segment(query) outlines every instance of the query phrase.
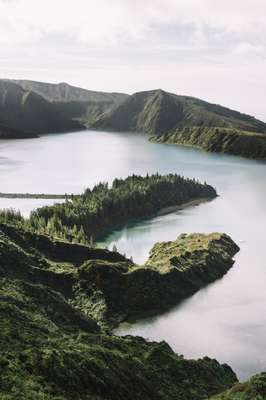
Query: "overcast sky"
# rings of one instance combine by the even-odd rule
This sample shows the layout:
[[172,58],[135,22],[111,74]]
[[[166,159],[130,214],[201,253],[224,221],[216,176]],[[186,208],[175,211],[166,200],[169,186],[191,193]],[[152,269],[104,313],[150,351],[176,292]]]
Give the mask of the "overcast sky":
[[266,120],[266,0],[0,0],[0,74],[2,78],[12,78],[29,79],[53,82],[66,82],[94,90],[119,91],[131,93],[142,90],[160,88],[180,94],[190,95],[228,106]]

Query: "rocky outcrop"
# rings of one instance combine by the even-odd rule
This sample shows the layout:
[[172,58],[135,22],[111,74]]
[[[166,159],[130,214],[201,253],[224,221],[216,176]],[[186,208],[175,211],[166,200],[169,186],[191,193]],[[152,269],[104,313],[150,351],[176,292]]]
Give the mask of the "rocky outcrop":
[[207,284],[223,276],[232,266],[234,262],[232,258],[239,249],[228,235],[216,233],[208,235],[199,234],[181,235],[176,241],[159,243],[152,248],[148,261],[142,266],[133,265],[125,262],[118,263],[102,262],[90,260],[82,265],[78,270],[80,280],[77,295],[77,305],[79,297],[83,298],[93,296],[96,309],[102,311],[96,316],[100,320],[106,321],[111,325],[123,320],[134,318],[138,318],[146,313],[156,314],[176,304],[181,300],[188,297]]
[[[110,290],[115,290],[114,269],[129,275],[139,268],[119,254],[64,242],[57,242],[17,227],[1,223],[0,228],[0,339],[0,397],[4,399],[65,400],[80,399],[115,400],[119,399],[138,400],[203,400],[210,396],[221,392],[232,386],[238,380],[230,367],[219,363],[206,357],[200,360],[187,360],[173,352],[165,342],[157,343],[129,336],[123,338],[105,334],[87,312],[96,306],[97,285],[102,285],[97,276],[88,271],[91,262],[97,268],[101,278],[101,271],[109,269]],[[77,298],[77,293],[82,287],[83,279],[86,283],[87,297]],[[80,266],[86,252],[91,259]],[[157,265],[154,270],[157,275],[161,274]],[[148,271],[152,269],[148,264],[144,269]],[[132,295],[138,288],[134,289],[132,280]],[[86,280],[90,274],[93,280]]]
[[198,127],[193,127],[191,128],[187,127],[182,129],[178,129],[173,132],[166,133],[160,136],[153,136],[151,140],[158,143],[165,143],[183,145],[201,148],[207,151],[212,152],[224,153],[258,159],[266,159],[266,135],[262,133],[255,133],[250,131],[246,131],[238,129],[212,127],[214,128]]
[[266,124],[258,120],[251,116],[214,104],[209,103],[199,99],[191,97],[172,94],[160,89],[156,90],[136,93],[132,95],[110,112],[103,115],[91,125],[92,128],[119,131],[144,132],[154,135],[158,135],[168,132],[172,132],[179,128],[179,129],[197,126],[204,127],[215,127],[236,128],[256,132],[266,132]]

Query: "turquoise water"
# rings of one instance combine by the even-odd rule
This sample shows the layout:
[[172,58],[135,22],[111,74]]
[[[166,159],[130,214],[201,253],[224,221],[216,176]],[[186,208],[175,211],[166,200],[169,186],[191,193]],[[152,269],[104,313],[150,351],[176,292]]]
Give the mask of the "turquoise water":
[[[111,181],[116,177],[125,177],[133,173],[145,174],[155,172],[165,173],[174,172],[199,179],[215,186],[220,196],[212,201],[174,213],[138,223],[114,232],[105,238],[104,243],[112,247],[115,243],[119,251],[133,257],[135,262],[142,263],[147,259],[149,250],[155,242],[175,239],[181,232],[207,232],[220,231],[228,233],[241,247],[234,266],[224,278],[203,289],[189,299],[159,317],[140,321],[133,325],[124,325],[118,330],[119,334],[137,334],[153,340],[166,340],[176,352],[195,358],[207,355],[230,364],[242,380],[255,373],[266,369],[266,354],[264,350],[266,343],[266,265],[264,248],[266,235],[266,194],[265,163],[227,156],[211,154],[188,148],[149,143],[146,137],[141,135],[94,132],[84,132],[50,136],[44,136],[39,139],[0,141],[0,192],[78,193],[100,181]],[[40,200],[31,200],[23,205],[20,200],[0,200],[0,207],[8,206],[20,209],[25,214],[35,207],[40,205]],[[41,204],[49,201],[42,199]]]

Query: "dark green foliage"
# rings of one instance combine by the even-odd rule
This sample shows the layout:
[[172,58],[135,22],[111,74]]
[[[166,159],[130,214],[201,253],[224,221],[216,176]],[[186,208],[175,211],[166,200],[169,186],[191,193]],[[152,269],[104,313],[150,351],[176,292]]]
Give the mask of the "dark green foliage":
[[194,126],[196,127],[179,129],[162,135],[158,137],[152,137],[151,140],[160,143],[170,143],[198,147],[210,152],[226,153],[234,155],[238,155],[251,158],[262,159],[266,159],[266,135],[234,128],[220,128],[216,127],[210,128]]
[[216,197],[216,192],[211,186],[173,174],[162,176],[158,174],[144,177],[134,175],[129,177],[124,180],[120,179],[115,179],[111,187],[104,183],[97,184],[92,190],[87,189],[82,196],[73,198],[73,200],[65,203],[47,207],[42,207],[31,214],[30,221],[32,227],[36,230],[71,240],[75,240],[82,243],[88,242],[92,236],[94,239],[97,235],[102,234],[116,226],[122,225],[127,223],[131,220],[153,216],[160,210],[166,207],[180,205],[192,200],[212,198]]
[[[203,400],[230,387],[237,379],[232,370],[226,365],[220,365],[217,361],[206,358],[197,361],[187,360],[175,354],[166,343],[149,343],[141,338],[128,337],[122,338],[101,333],[94,321],[86,316],[86,307],[74,308],[72,304],[77,282],[86,279],[86,267],[77,268],[83,257],[78,254],[85,251],[83,246],[60,242],[50,243],[50,239],[1,223],[0,231],[0,398],[4,400],[26,399],[31,400],[151,400]],[[132,264],[116,253],[94,249],[95,262],[104,264],[113,263],[119,268],[133,268]],[[51,253],[51,247],[69,246],[69,251],[63,251],[64,257],[62,259],[60,250]],[[74,287],[70,290],[65,290],[70,281]]]
[[95,123],[91,125],[93,128],[120,131],[144,132],[155,135],[159,135],[168,132],[172,132],[178,128],[191,127],[197,126],[202,127],[217,127],[238,128],[244,130],[260,132],[266,132],[266,124],[249,115],[243,114],[215,104],[211,104],[196,98],[168,93],[162,90],[155,90],[136,93],[129,97],[120,105],[109,113],[104,114]]

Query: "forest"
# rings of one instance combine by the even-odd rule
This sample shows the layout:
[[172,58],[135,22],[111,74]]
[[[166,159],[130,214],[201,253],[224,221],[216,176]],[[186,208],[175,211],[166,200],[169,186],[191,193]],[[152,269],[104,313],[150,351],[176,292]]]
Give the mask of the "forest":
[[216,196],[216,190],[206,183],[202,184],[193,179],[187,179],[181,176],[174,174],[163,175],[156,174],[143,177],[135,175],[130,176],[125,179],[115,179],[110,187],[107,183],[99,183],[91,189],[86,189],[84,193],[80,196],[69,199],[64,203],[51,206],[42,207],[31,213],[28,223],[33,229],[39,233],[45,233],[57,237],[81,243],[92,243],[101,235],[116,227],[126,224],[130,221],[155,215],[160,210],[166,207],[180,205],[195,199],[208,198],[212,198]]
[[117,227],[123,226],[131,221],[154,216],[161,210],[167,207],[178,206],[195,199],[210,199],[217,196],[215,189],[206,183],[202,184],[194,179],[188,179],[176,174],[162,175],[158,174],[142,176],[134,175],[130,176],[125,179],[115,179],[110,187],[107,183],[99,183],[91,189],[87,189],[79,196],[68,197],[64,203],[39,208],[32,212],[29,219],[24,219],[22,215],[14,210],[1,210],[0,215],[0,221],[22,226],[37,233],[45,234],[73,242],[93,245],[98,237]]

